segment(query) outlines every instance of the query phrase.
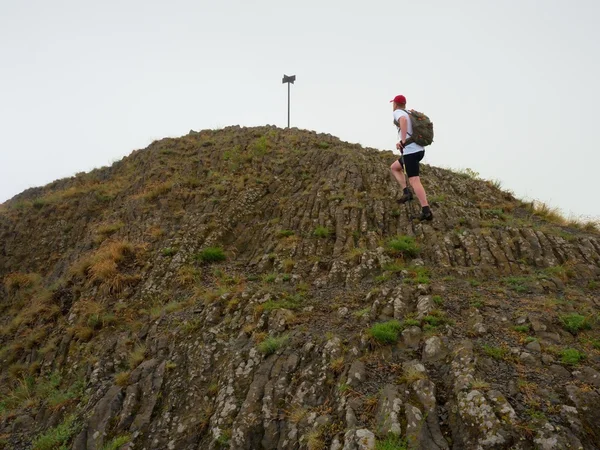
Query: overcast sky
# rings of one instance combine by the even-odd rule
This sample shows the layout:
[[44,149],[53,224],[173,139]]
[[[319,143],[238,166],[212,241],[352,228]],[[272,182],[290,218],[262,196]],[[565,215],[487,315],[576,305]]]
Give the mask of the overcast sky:
[[600,0],[496,0],[362,1],[346,0],[256,1],[59,0],[0,0],[0,203],[27,188],[109,164],[161,137],[185,135],[188,131],[237,125],[287,124],[287,92],[281,81],[283,73],[298,75],[292,90],[292,126],[329,133],[348,141],[382,149],[394,148],[396,135],[389,100],[398,93],[407,96],[408,106],[427,113],[435,124],[436,142],[427,150],[426,163],[458,169],[469,167],[486,178],[497,179],[522,198],[538,199],[559,207],[567,214],[600,217],[598,170],[600,161],[598,140],[600,91]]

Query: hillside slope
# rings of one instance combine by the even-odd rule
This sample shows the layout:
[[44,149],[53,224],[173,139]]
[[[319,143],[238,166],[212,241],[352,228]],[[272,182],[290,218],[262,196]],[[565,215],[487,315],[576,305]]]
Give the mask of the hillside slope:
[[23,192],[0,207],[0,448],[147,449],[402,449],[527,449],[600,448],[600,237],[596,231],[559,225],[489,182],[425,165],[422,176],[436,217],[432,223],[413,223],[395,201],[401,192],[388,171],[394,155],[342,142],[331,136],[292,129],[231,127],[158,141],[112,165]]

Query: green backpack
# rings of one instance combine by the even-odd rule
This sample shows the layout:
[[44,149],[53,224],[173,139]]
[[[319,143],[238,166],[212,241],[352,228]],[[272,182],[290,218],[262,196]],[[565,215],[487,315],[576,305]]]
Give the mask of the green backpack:
[[408,145],[413,142],[424,147],[430,145],[433,141],[434,133],[433,128],[433,124],[429,118],[429,117],[422,113],[414,110],[402,110],[409,114],[412,123],[413,133],[407,139],[405,145]]

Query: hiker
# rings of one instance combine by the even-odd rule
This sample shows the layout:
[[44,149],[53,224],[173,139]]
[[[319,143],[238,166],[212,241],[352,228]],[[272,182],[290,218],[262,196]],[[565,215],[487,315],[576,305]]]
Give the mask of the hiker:
[[417,218],[421,221],[425,220],[430,221],[434,218],[429,206],[424,188],[419,178],[420,168],[420,162],[423,158],[425,153],[424,147],[419,145],[409,139],[413,133],[413,129],[409,113],[406,110],[406,99],[404,95],[398,95],[392,99],[394,123],[398,128],[398,137],[399,141],[395,146],[401,153],[401,157],[390,166],[391,172],[403,189],[403,193],[398,202],[403,204],[413,199],[413,195],[406,181],[404,174],[405,169],[408,181],[420,203],[422,208],[421,215]]

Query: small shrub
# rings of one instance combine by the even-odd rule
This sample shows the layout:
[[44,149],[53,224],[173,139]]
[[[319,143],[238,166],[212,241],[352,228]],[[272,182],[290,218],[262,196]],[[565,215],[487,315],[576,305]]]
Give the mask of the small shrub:
[[124,445],[130,442],[131,440],[131,436],[127,435],[122,435],[124,436],[120,436],[116,437],[102,447],[102,450],[117,450]]
[[330,144],[326,142],[322,141],[317,144],[317,147],[321,149],[325,149],[329,148]]
[[263,311],[272,311],[278,309],[287,309],[294,310],[299,309],[302,305],[302,297],[299,295],[291,295],[293,296],[286,297],[280,300],[270,300],[260,305]]
[[429,271],[426,267],[417,266],[419,267],[413,267],[408,269],[408,277],[404,278],[403,282],[411,284],[430,284]]
[[570,348],[561,351],[560,353],[561,359],[561,363],[569,365],[578,365],[581,360],[585,359],[586,355],[582,353],[575,349]]
[[164,248],[162,251],[163,256],[172,256],[176,254],[177,253],[177,249],[172,247],[166,247],[168,248]]
[[395,238],[388,241],[386,245],[388,252],[394,255],[401,255],[407,257],[414,257],[418,255],[420,249],[414,238],[410,236],[399,236]]
[[276,281],[277,275],[276,273],[272,273],[270,274],[265,274],[262,278],[263,282],[268,283],[273,283]]
[[443,304],[443,300],[441,296],[439,295],[434,295],[432,298],[432,299],[437,305],[441,305]]
[[562,323],[564,328],[573,334],[577,334],[579,331],[591,328],[590,318],[576,313],[569,313],[571,314],[564,315],[560,317]]
[[420,326],[421,324],[422,323],[418,320],[410,318],[406,319],[403,322],[404,327],[415,326]]
[[198,254],[197,253],[196,258],[202,262],[206,263],[210,263],[224,261],[226,258],[224,251],[218,247],[210,247],[203,250]]
[[505,359],[508,353],[508,349],[504,347],[496,347],[485,344],[484,346],[483,344],[483,349],[486,355],[498,360],[502,360]]
[[518,332],[527,333],[530,331],[530,327],[529,324],[525,324],[523,325],[519,325],[513,326],[513,329]]
[[33,442],[32,446],[33,450],[45,450],[66,449],[68,443],[71,439],[78,431],[78,427],[76,423],[74,414],[66,417],[62,423],[55,427],[47,430],[36,438]]
[[125,372],[120,372],[115,375],[115,383],[119,386],[125,386],[129,383],[130,373],[129,371],[123,371]]
[[390,321],[374,324],[369,330],[369,335],[373,337],[376,340],[382,343],[393,343],[398,340],[399,334],[402,329],[402,325],[399,321],[395,320],[390,320]]
[[313,235],[319,238],[328,238],[332,233],[330,229],[326,227],[320,226],[319,226],[314,230]]
[[289,336],[283,335],[284,336],[277,337],[269,336],[262,342],[258,346],[258,350],[266,356],[276,352],[280,348],[284,346],[289,340]]
[[139,365],[145,358],[146,352],[146,346],[144,345],[139,345],[135,347],[135,348],[132,352],[129,357],[129,366],[132,370],[133,369]]

